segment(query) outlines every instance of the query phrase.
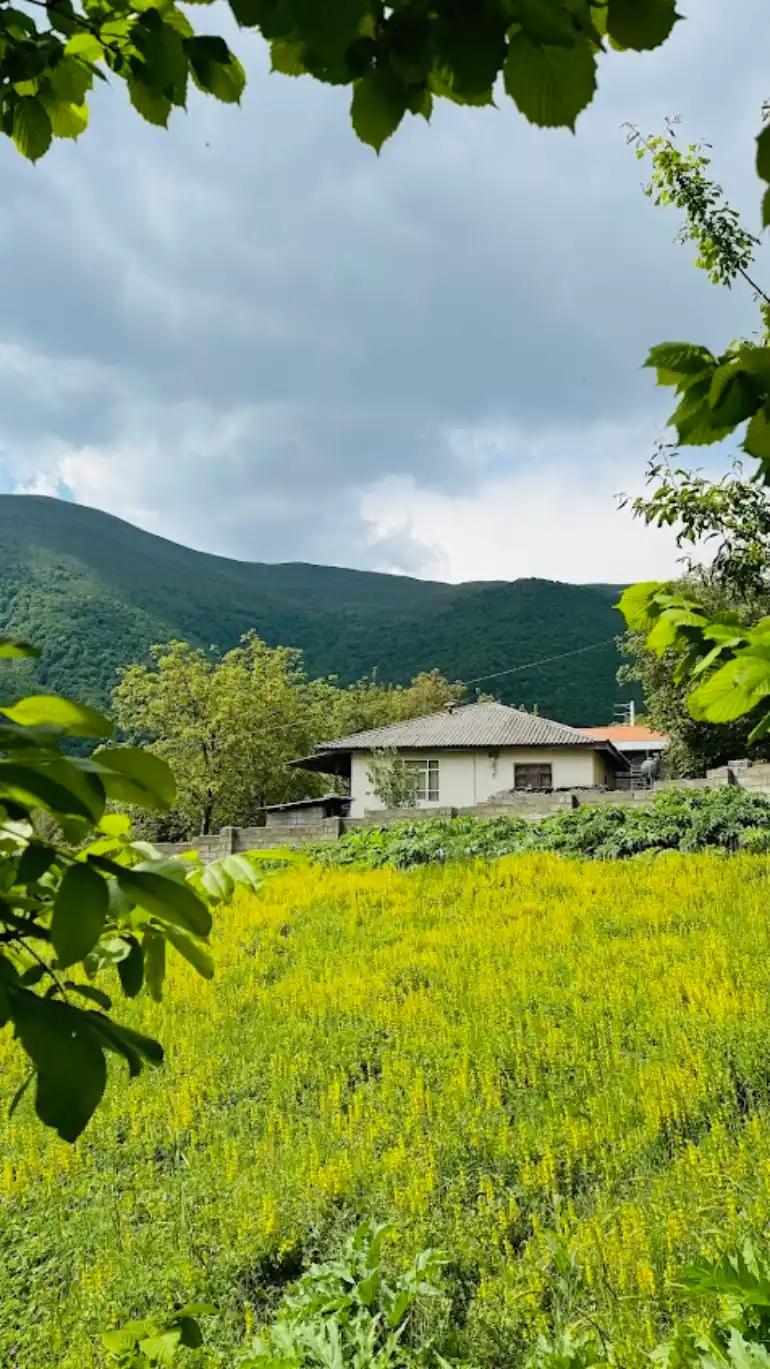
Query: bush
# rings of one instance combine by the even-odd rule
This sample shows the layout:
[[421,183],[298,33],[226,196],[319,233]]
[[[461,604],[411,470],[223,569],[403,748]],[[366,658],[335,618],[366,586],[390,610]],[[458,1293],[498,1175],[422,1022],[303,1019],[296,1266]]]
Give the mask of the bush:
[[571,858],[616,860],[651,852],[670,851],[694,852],[710,849],[732,852],[742,848],[759,854],[770,850],[770,799],[729,785],[713,790],[669,789],[657,794],[648,806],[627,804],[586,806],[534,821],[518,817],[431,819],[352,829],[338,842],[315,846],[309,854],[316,863],[332,866],[403,869],[418,865],[481,857],[490,859],[533,851],[554,852]]

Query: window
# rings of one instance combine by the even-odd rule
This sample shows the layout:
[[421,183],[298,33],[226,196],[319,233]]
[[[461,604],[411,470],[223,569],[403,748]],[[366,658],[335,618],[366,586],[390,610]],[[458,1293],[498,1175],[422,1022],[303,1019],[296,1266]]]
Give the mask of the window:
[[519,790],[534,790],[538,791],[549,790],[553,788],[552,773],[552,767],[550,763],[538,763],[534,764],[514,764],[514,789]]
[[417,788],[416,797],[418,802],[439,802],[439,763],[437,759],[408,761],[406,765],[417,774]]

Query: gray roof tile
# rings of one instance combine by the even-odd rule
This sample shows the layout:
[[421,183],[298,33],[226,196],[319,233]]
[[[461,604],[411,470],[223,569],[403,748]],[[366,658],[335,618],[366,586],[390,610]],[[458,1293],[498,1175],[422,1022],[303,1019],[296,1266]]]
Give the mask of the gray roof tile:
[[602,750],[602,743],[594,737],[557,722],[492,702],[485,702],[467,705],[361,732],[319,744],[316,750],[325,752],[392,748],[401,749],[532,746],[585,746]]

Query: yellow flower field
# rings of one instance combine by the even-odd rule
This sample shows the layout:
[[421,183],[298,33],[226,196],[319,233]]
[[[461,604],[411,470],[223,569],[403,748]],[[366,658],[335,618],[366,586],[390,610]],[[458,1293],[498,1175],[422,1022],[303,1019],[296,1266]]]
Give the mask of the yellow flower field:
[[[168,1050],[168,1066],[128,1085],[115,1064],[106,1105],[74,1148],[52,1138],[34,1119],[29,1098],[0,1128],[0,1363],[19,1369],[86,1369],[101,1362],[93,1346],[98,1332],[140,1314],[204,1297],[221,1309],[208,1331],[207,1365],[232,1365],[246,1334],[310,1257],[327,1254],[363,1214],[396,1223],[395,1260],[433,1244],[447,1251],[449,1288],[466,1355],[477,1364],[510,1365],[541,1329],[586,1314],[612,1333],[630,1361],[659,1337],[676,1302],[676,1273],[687,1258],[731,1246],[745,1231],[764,1232],[770,1212],[770,862],[763,858],[698,855],[614,864],[572,864],[545,855],[411,872],[335,873],[302,866],[268,877],[263,895],[243,895],[217,918],[217,979],[209,985],[176,964],[163,1006],[142,998],[120,1011],[124,1019],[159,1036]],[[6,1097],[23,1077],[6,1031],[0,1038]]]

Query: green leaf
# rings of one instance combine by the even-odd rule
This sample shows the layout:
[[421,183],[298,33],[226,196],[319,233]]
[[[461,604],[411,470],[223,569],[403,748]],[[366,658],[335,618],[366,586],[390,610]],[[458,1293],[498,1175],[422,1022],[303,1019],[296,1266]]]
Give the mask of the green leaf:
[[97,942],[103,930],[108,910],[108,891],[105,881],[91,865],[76,863],[66,871],[56,896],[51,926],[51,937],[60,967],[65,968],[84,959]]
[[184,47],[189,59],[194,81],[198,87],[223,102],[238,103],[245,87],[245,73],[239,61],[229,50],[223,40],[206,36],[195,36],[184,40]]
[[670,609],[663,612],[649,632],[646,641],[647,648],[660,656],[670,647],[681,645],[682,629],[689,627],[702,629],[705,624],[704,616],[683,610]]
[[244,886],[256,892],[263,888],[263,881],[256,869],[254,863],[244,854],[233,854],[222,858],[221,863],[223,870],[230,875],[236,885]]
[[97,765],[108,798],[120,802],[166,810],[171,808],[176,798],[176,783],[170,767],[163,759],[142,748],[130,747],[101,748],[95,752],[93,758]]
[[33,96],[26,96],[19,99],[13,108],[12,138],[17,148],[23,156],[34,163],[48,151],[52,138],[52,131],[50,118],[44,106],[39,99]]
[[354,130],[359,139],[379,152],[384,143],[397,129],[406,111],[406,93],[404,85],[394,73],[387,68],[379,67],[365,75],[355,83],[351,103],[351,117]]
[[112,723],[102,714],[91,707],[53,695],[35,695],[23,699],[13,705],[0,706],[0,712],[17,724],[24,726],[50,726],[58,728],[69,736],[92,738],[112,735],[113,729]]
[[538,44],[556,46],[573,47],[579,36],[570,14],[559,0],[515,0],[514,17],[521,25],[528,37]]
[[485,5],[470,9],[462,6],[446,7],[432,26],[432,42],[437,68],[442,76],[446,74],[453,93],[461,97],[473,97],[484,96],[492,89],[506,57],[507,46],[506,35],[507,21],[504,16],[492,13]]
[[673,342],[659,344],[652,347],[644,364],[648,368],[653,368],[683,376],[697,376],[716,365],[716,357],[706,348],[695,344]]
[[156,1066],[162,1065],[164,1060],[164,1052],[159,1042],[122,1024],[118,1023],[98,1012],[89,1012],[89,1022],[105,1048],[121,1055],[128,1063],[131,1077],[135,1077],[141,1073],[143,1059]]
[[166,944],[162,934],[149,929],[145,934],[143,940],[143,950],[146,982],[151,996],[156,1002],[162,1001],[162,992],[166,969]]
[[674,0],[609,0],[607,15],[607,32],[617,46],[638,51],[647,51],[658,47],[668,38],[675,24],[681,17],[676,10]]
[[112,1001],[108,995],[101,990],[91,985],[86,985],[67,980],[64,987],[70,991],[76,993],[91,1002],[95,1003],[101,1008],[107,1011],[111,1010],[112,1006]]
[[98,62],[104,59],[104,47],[95,34],[79,31],[68,40],[64,50],[65,56],[78,57],[87,62]]
[[85,103],[79,104],[64,102],[57,102],[52,104],[46,103],[54,136],[62,138],[68,138],[77,139],[88,125],[89,117],[88,107]]
[[303,57],[304,47],[300,44],[284,40],[276,40],[270,45],[271,59],[271,71],[294,77],[304,74],[307,70]]
[[770,731],[770,712],[763,716],[759,722],[752,730],[748,737],[748,743],[751,745],[767,736]]
[[210,898],[216,902],[227,902],[233,894],[234,882],[232,878],[223,867],[222,860],[209,863],[200,874],[200,882]]
[[0,637],[0,659],[13,659],[22,658],[39,659],[41,653],[35,646],[23,640],[9,637]]
[[48,78],[56,94],[61,100],[77,105],[84,103],[86,95],[93,85],[93,75],[87,66],[80,60],[64,57],[49,72]]
[[37,1074],[36,1113],[44,1124],[55,1129],[63,1140],[73,1142],[81,1134],[102,1098],[106,1083],[106,1067],[103,1052],[89,1029],[87,1013],[68,1005],[38,997],[27,990],[13,990],[11,1005],[15,1029],[22,1046],[32,1061]]
[[729,661],[695,689],[688,699],[689,711],[694,718],[715,723],[729,722],[745,715],[759,702],[770,694],[770,658],[741,652]]
[[0,760],[0,799],[4,795],[27,806],[39,806],[59,815],[80,817],[90,821],[101,815],[94,812],[94,805],[84,799],[79,787],[71,789],[44,771],[30,765]]
[[766,405],[755,412],[749,423],[742,449],[749,455],[766,464],[770,462],[770,408]]
[[340,56],[357,35],[362,21],[371,8],[367,0],[293,0],[292,11],[300,38],[321,55],[331,57]]
[[633,631],[648,632],[660,616],[661,608],[656,601],[656,595],[667,588],[665,582],[640,582],[629,587],[624,591],[616,606],[625,618],[629,630]]
[[770,226],[770,190],[769,188],[763,197],[762,206],[762,226],[766,228],[766,227]]
[[117,971],[120,979],[122,990],[126,997],[133,998],[137,996],[141,990],[144,980],[144,959],[141,947],[135,937],[129,935],[125,940],[129,948],[129,953],[117,963]]
[[166,128],[172,107],[172,102],[167,96],[153,94],[144,83],[133,76],[129,76],[126,81],[129,97],[132,105],[143,118],[150,124]]
[[573,48],[541,46],[533,42],[523,33],[518,33],[511,40],[503,71],[505,90],[514,100],[522,114],[533,124],[543,127],[568,127],[574,131],[577,116],[591,103],[596,87],[595,55],[586,41],[578,41]]
[[768,124],[759,135],[757,139],[756,167],[759,177],[766,182],[770,182],[770,124]]
[[161,920],[177,926],[198,936],[205,937],[210,933],[212,924],[210,911],[188,883],[180,883],[156,872],[130,870],[119,867],[101,857],[96,856],[88,858],[103,869],[107,865],[115,876],[120,888],[140,906]]
[[16,874],[15,883],[19,885],[28,885],[36,882],[50,867],[56,858],[57,853],[55,848],[40,842],[33,841],[25,848],[20,857]]
[[201,976],[207,979],[212,979],[214,975],[214,962],[205,947],[199,942],[170,926],[166,933],[167,939]]

